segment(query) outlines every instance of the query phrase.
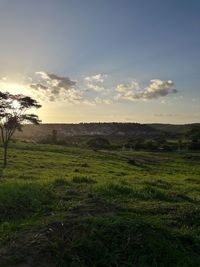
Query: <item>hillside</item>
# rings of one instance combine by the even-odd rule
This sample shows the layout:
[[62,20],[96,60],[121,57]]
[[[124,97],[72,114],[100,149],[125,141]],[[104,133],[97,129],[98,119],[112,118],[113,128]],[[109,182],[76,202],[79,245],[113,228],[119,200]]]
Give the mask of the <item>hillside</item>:
[[97,135],[108,136],[120,136],[149,137],[153,137],[166,134],[174,134],[174,135],[187,133],[193,126],[200,126],[200,124],[187,124],[183,125],[163,124],[150,124],[128,123],[81,123],[77,124],[43,124],[35,126],[36,125],[25,125],[22,132],[16,132],[15,138],[33,140],[37,140],[46,136],[52,133],[52,130],[57,130],[59,137],[76,136],[93,136]]
[[58,136],[62,138],[72,136],[94,136],[98,135],[105,136],[135,136],[139,137],[144,136],[142,137],[149,136],[157,136],[163,133],[162,132],[148,125],[136,123],[81,123],[77,124],[43,124],[35,126],[36,125],[25,125],[22,132],[16,132],[15,137],[20,139],[27,140],[36,140],[41,139],[52,133],[53,130],[57,130]]
[[147,124],[156,130],[164,132],[169,134],[176,135],[186,134],[187,132],[191,130],[191,128],[196,127],[196,126],[200,127],[200,123],[186,124],[181,125],[171,124],[159,124],[153,123],[155,124]]
[[200,193],[200,182],[199,178],[200,166],[200,153],[159,153],[98,151],[60,146],[16,143],[10,146],[8,168],[1,172],[0,187],[0,267],[7,267],[100,267],[140,267],[195,267],[200,266]]
[[183,125],[163,124],[150,124],[128,123],[80,123],[78,124],[52,124],[30,125],[25,125],[22,132],[16,132],[14,137],[18,139],[24,140],[37,141],[42,139],[46,137],[51,134],[53,130],[57,130],[58,137],[63,139],[67,137],[78,136],[95,136],[99,135],[104,136],[110,136],[125,137],[123,136],[133,137],[154,138],[159,136],[174,135],[185,135],[192,127],[196,126],[200,126],[200,124],[187,124]]

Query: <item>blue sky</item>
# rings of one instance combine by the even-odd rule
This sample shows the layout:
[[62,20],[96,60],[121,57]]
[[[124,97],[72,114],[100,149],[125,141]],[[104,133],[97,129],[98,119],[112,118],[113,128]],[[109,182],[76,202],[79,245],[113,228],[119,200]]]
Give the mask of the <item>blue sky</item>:
[[1,61],[0,68],[0,84],[2,89],[25,93],[39,98],[43,105],[39,114],[44,122],[113,121],[162,122],[178,123],[199,122],[200,114],[200,16],[200,1],[196,0],[187,1],[183,0],[78,0],[0,0],[0,31],[1,35],[0,54]]

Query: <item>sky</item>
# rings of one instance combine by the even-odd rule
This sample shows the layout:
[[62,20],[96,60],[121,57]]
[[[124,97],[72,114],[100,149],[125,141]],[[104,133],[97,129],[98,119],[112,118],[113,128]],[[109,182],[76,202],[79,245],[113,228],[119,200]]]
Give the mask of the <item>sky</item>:
[[36,99],[42,104],[42,108],[36,111],[44,123],[108,122],[171,123],[187,123],[200,122],[200,0],[194,0],[62,0],[0,0],[0,90],[28,95]]

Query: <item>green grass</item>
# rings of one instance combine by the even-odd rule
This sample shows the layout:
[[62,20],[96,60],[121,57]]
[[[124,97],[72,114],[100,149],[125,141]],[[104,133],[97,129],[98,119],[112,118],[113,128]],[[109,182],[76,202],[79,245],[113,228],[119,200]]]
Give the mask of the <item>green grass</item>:
[[52,145],[34,145],[20,143],[22,144],[12,144],[9,151],[8,167],[0,172],[0,267],[46,266],[53,267],[64,267],[68,266],[77,267],[105,267],[109,266],[118,267],[146,267],[150,266],[161,267],[176,266],[185,267],[189,266],[194,267],[200,266],[200,153],[169,153],[94,151],[77,148],[69,148]]

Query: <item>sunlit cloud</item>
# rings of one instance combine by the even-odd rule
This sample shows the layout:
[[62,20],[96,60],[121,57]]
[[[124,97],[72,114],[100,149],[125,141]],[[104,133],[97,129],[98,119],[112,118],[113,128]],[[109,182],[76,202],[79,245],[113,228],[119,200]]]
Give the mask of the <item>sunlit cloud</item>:
[[36,72],[36,74],[40,75],[42,79],[46,81],[46,83],[53,87],[53,86],[63,88],[68,89],[76,85],[76,82],[71,80],[69,79],[71,78],[66,77],[62,77],[55,74],[51,74],[44,72]]
[[166,104],[165,96],[177,93],[177,91],[174,87],[173,81],[169,80],[152,79],[146,87],[141,85],[137,80],[127,83],[121,83],[110,88],[107,87],[104,81],[108,76],[105,74],[97,74],[85,77],[81,80],[75,81],[66,76],[61,76],[43,71],[38,71],[35,75],[24,77],[24,83],[19,83],[11,82],[7,76],[0,79],[0,87],[5,91],[9,91],[13,93],[22,93],[30,95],[42,101],[65,103],[92,105],[90,106],[99,105],[107,105],[114,104],[119,101],[141,101],[161,98],[161,103]]
[[153,79],[154,80],[150,80],[150,82],[148,86],[144,88],[141,87],[138,82],[133,81],[132,83],[121,84],[117,85],[116,90],[118,93],[115,97],[115,99],[120,100],[120,99],[132,101],[139,100],[145,100],[156,99],[160,97],[164,97],[170,94],[177,93],[178,91],[174,88],[174,84],[171,80],[167,80]]
[[105,90],[105,87],[103,86],[91,83],[88,83],[87,85],[87,89],[92,90],[96,92],[101,92]]
[[86,90],[91,91],[89,90],[96,92],[103,92],[105,90],[105,86],[103,84],[105,80],[105,79],[107,76],[107,74],[103,74],[99,73],[101,74],[97,74],[89,76],[84,77],[85,84],[86,88]]
[[122,94],[124,94],[130,91],[135,91],[139,89],[140,87],[139,83],[136,81],[132,81],[134,82],[123,84],[121,84],[117,85],[116,90],[118,92]]
[[[61,77],[56,74],[52,74],[42,71],[36,73],[39,77],[38,82],[30,84],[30,88],[41,97],[42,100],[47,99],[51,102],[59,101],[72,103],[76,104],[95,105],[102,104],[106,104],[110,103],[110,99],[103,99],[99,98],[96,94],[92,95],[88,94],[86,90],[78,86],[77,82],[72,80],[68,77]],[[93,76],[87,77],[87,88],[97,93],[98,93],[104,90],[102,83],[105,75],[98,74]]]
[[59,76],[55,74],[49,73],[42,71],[36,72],[36,73],[40,78],[39,83],[34,83],[30,84],[30,88],[38,94],[41,95],[41,98],[46,98],[51,102],[53,102],[63,100],[74,103],[79,103],[82,99],[82,92],[76,88],[76,82],[71,80],[70,78],[66,77]]
[[89,76],[85,76],[87,77],[83,78],[87,81],[92,82],[96,82],[103,83],[105,79],[107,76],[107,74],[104,74],[100,73],[98,74],[93,75]]
[[38,83],[36,84],[31,84],[30,87],[35,90],[47,90],[48,88],[48,87]]
[[109,99],[106,99],[98,97],[97,96],[94,100],[95,103],[98,104],[104,104],[108,105],[112,103],[113,102]]

